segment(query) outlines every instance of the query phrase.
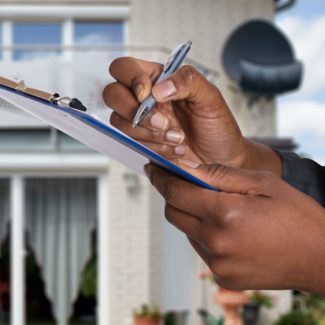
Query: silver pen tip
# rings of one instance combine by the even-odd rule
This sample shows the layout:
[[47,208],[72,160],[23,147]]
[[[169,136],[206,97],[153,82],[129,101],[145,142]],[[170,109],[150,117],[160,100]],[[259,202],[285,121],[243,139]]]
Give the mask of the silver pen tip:
[[137,127],[138,123],[137,122],[133,122],[132,127],[135,128]]

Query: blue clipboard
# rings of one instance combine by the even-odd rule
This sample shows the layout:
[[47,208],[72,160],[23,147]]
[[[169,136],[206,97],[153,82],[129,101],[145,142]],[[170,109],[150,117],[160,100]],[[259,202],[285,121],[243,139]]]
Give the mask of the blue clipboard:
[[90,115],[80,111],[50,103],[45,100],[12,89],[0,84],[0,97],[8,102],[32,115],[44,122],[61,131],[101,153],[121,162],[128,167],[142,174],[144,165],[150,162],[194,184],[207,189],[216,191],[216,189],[169,161],[113,127]]

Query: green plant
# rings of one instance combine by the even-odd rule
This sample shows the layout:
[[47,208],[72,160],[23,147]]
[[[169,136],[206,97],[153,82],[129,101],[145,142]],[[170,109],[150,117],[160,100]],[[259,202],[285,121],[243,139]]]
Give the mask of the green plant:
[[295,311],[291,311],[291,312],[287,314],[282,316],[275,324],[276,325],[317,325],[318,323],[312,314],[307,311],[297,310]]
[[135,310],[133,314],[134,314],[135,317],[139,318],[158,319],[160,319],[159,320],[164,318],[164,316],[163,314],[157,306],[150,306],[146,304],[143,304],[140,308]]
[[84,296],[88,298],[93,297],[91,298],[96,298],[97,294],[97,259],[95,254],[94,254],[89,262],[86,267],[82,275],[81,280],[81,289],[80,287],[81,292]]
[[308,309],[317,320],[318,324],[325,324],[325,299],[315,295],[307,295],[306,300],[306,305]]
[[269,295],[258,290],[252,291],[249,297],[251,303],[259,304],[267,308],[272,308],[273,306],[272,297]]

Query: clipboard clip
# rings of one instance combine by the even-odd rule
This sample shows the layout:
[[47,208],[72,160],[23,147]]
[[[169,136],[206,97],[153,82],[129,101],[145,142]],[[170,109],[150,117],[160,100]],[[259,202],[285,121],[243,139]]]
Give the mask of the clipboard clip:
[[8,79],[0,76],[0,85],[1,85],[16,91],[48,102],[63,107],[70,108],[85,112],[87,109],[82,103],[81,101],[76,98],[65,97],[61,97],[58,93],[50,93],[40,90],[32,88],[27,87],[23,80],[19,80],[13,79],[15,80]]

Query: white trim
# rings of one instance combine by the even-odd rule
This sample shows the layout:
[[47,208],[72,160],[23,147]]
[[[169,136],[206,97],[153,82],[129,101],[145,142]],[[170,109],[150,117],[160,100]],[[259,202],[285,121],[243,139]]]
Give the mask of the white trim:
[[47,17],[52,19],[59,18],[63,19],[65,18],[88,19],[124,19],[128,17],[130,13],[130,6],[102,5],[91,6],[89,5],[42,5],[0,5],[0,18],[21,18],[25,19],[38,17],[42,19],[47,18]]
[[96,171],[107,170],[110,159],[105,156],[97,154],[73,154],[69,153],[65,154],[51,154],[27,153],[25,154],[0,154],[0,171],[21,171],[25,172],[29,171],[55,170],[55,171],[68,170]]
[[[65,47],[70,47],[74,45],[74,23],[73,19],[66,19],[63,24],[62,27],[63,35],[62,39],[64,48]],[[68,50],[65,50],[64,53],[64,59],[67,61],[71,62],[73,58],[73,54],[72,51]]]
[[[12,46],[13,39],[12,30],[12,25],[11,21],[7,20],[4,20],[2,23],[2,42],[3,46],[10,47]],[[12,55],[12,51],[4,51],[3,54],[3,59],[6,63],[7,62],[11,61]]]
[[11,181],[11,195],[10,199],[11,205],[11,254],[12,252],[11,265],[12,292],[11,299],[11,324],[16,325],[25,325],[25,262],[24,227],[24,181],[22,177],[15,175]]
[[110,244],[111,238],[110,233],[109,210],[108,202],[109,198],[109,193],[108,176],[103,176],[98,178],[97,184],[98,212],[98,249],[99,255],[98,264],[98,298],[98,324],[101,325],[110,324],[111,295],[110,294],[111,290],[110,263]]

